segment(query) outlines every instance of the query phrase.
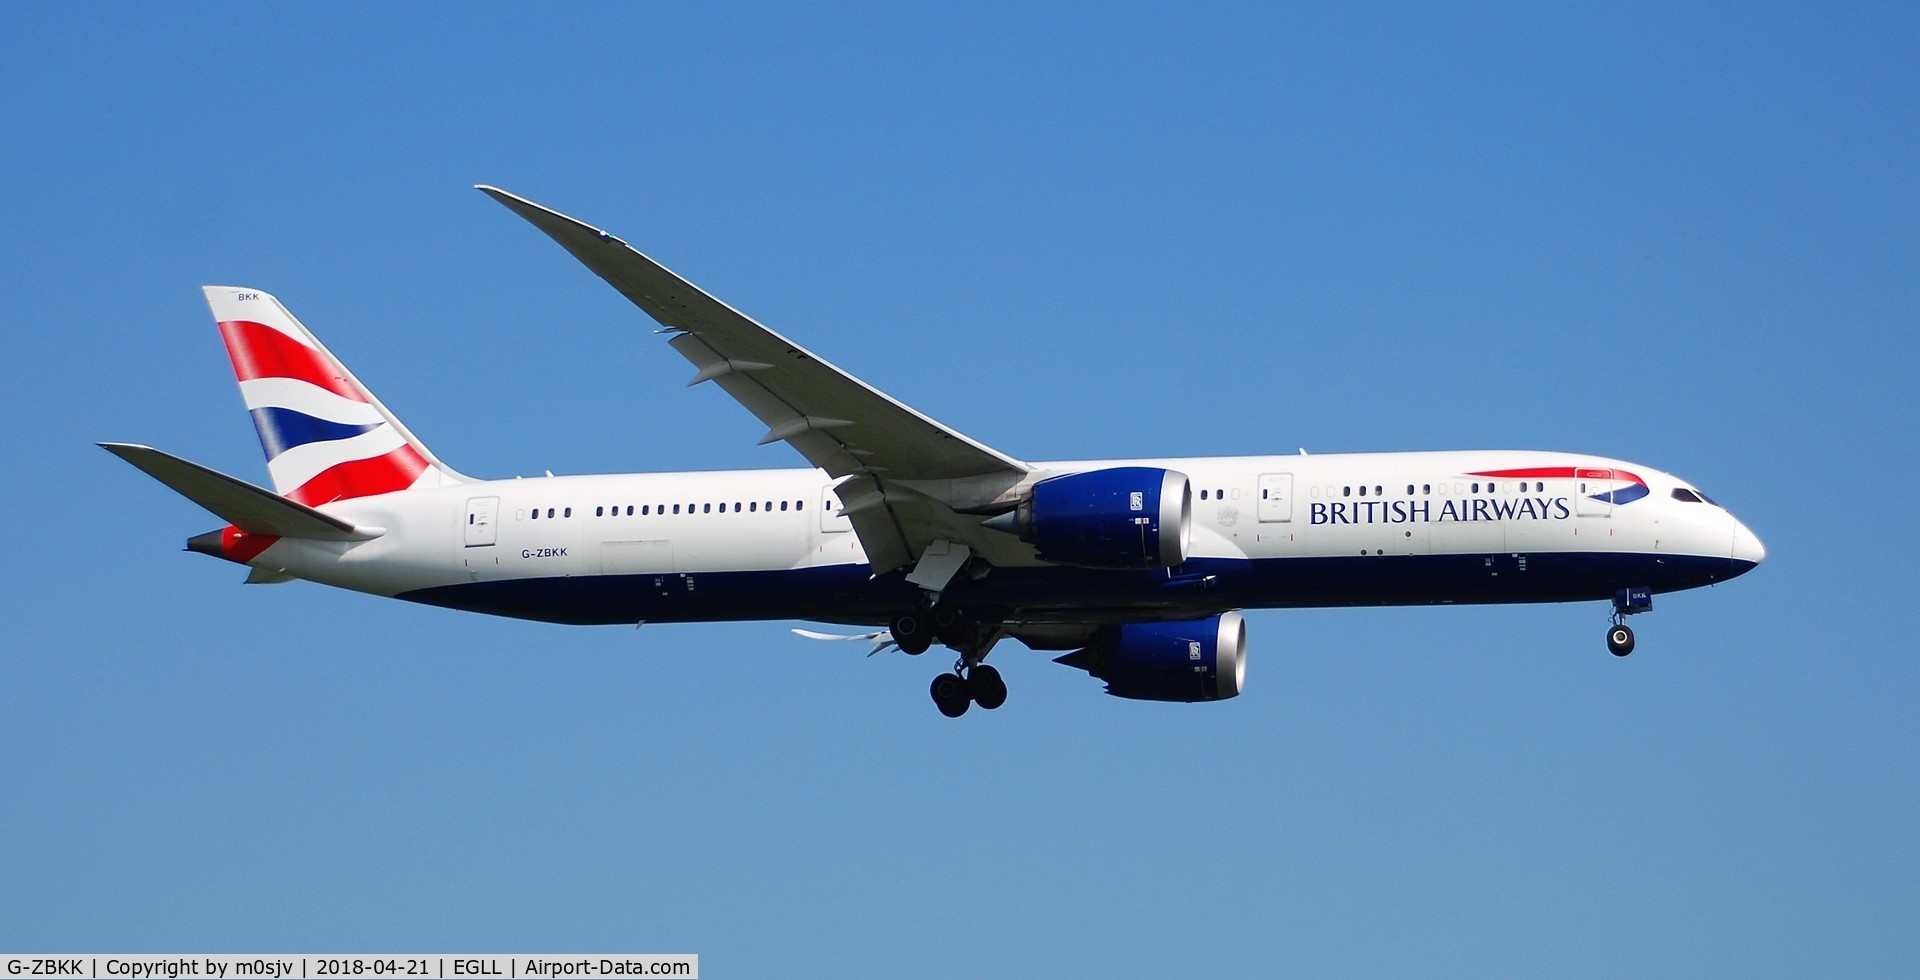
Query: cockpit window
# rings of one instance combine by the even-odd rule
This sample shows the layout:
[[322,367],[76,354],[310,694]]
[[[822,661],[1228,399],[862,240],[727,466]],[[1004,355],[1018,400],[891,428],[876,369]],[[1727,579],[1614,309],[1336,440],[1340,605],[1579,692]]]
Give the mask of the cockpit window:
[[1693,502],[1695,503],[1704,502],[1703,497],[1694,491],[1686,488],[1675,488],[1671,494],[1674,499],[1685,502]]

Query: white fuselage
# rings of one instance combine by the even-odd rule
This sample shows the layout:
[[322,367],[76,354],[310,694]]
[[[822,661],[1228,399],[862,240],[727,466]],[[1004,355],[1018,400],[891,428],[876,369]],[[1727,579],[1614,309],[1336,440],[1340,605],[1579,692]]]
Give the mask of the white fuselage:
[[[1664,592],[1722,581],[1759,562],[1760,544],[1735,518],[1672,475],[1622,461],[1561,453],[1492,451],[1192,458],[1038,464],[1047,475],[1126,465],[1163,467],[1188,475],[1194,495],[1188,563],[1177,569],[1110,572],[998,561],[987,578],[957,586],[977,590],[981,601],[1041,620],[1054,605],[1087,615],[1181,616],[1234,607],[1599,599],[1633,585]],[[820,469],[784,469],[556,477],[476,482],[338,501],[320,509],[385,533],[364,542],[278,541],[251,562],[256,566],[329,585],[500,614],[570,622],[784,618],[881,623],[900,585],[866,574],[867,558]],[[1019,594],[996,598],[994,578],[1019,583]]]

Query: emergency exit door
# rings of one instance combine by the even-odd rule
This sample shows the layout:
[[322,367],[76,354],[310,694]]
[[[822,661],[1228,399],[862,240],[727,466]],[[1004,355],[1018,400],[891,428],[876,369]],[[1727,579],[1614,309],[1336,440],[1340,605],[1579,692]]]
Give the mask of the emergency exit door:
[[1260,522],[1266,523],[1291,521],[1293,508],[1293,475],[1289,473],[1261,474],[1258,484],[1257,514]]
[[496,544],[497,536],[496,521],[499,497],[471,498],[468,502],[464,533],[465,547],[491,546]]

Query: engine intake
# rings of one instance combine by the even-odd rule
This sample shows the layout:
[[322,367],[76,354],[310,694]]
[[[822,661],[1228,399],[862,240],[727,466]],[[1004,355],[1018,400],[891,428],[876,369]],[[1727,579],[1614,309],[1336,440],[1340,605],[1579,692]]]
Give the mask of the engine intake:
[[1118,467],[1059,476],[1039,482],[1015,511],[984,522],[985,526],[1012,533],[1034,545],[1040,559],[1069,566],[1112,569],[1172,567],[1186,562],[1191,534],[1191,491],[1189,479],[1182,473],[1154,467]]
[[1244,689],[1246,633],[1243,617],[1235,611],[1201,620],[1124,624],[1102,632],[1087,648],[1056,658],[1056,662],[1088,671],[1092,676],[1107,681],[1107,694],[1130,699],[1181,702],[1222,700],[1236,696]]

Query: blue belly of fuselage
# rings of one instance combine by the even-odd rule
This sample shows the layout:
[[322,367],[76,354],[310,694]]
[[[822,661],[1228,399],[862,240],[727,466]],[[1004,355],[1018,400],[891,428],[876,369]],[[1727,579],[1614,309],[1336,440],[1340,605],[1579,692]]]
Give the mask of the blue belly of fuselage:
[[[1705,556],[1577,552],[1573,553],[1363,556],[1252,559],[1196,558],[1176,569],[1100,570],[1057,567],[997,568],[978,580],[962,576],[941,597],[985,621],[1011,620],[1084,623],[1197,618],[1230,609],[1546,602],[1610,599],[1619,589],[1636,586],[1667,593],[1723,582],[1753,567],[1751,563]],[[920,601],[923,593],[899,572],[875,578],[863,564],[782,570],[562,576],[464,583],[401,593],[399,599],[522,619],[583,625],[792,619],[879,626]]]

